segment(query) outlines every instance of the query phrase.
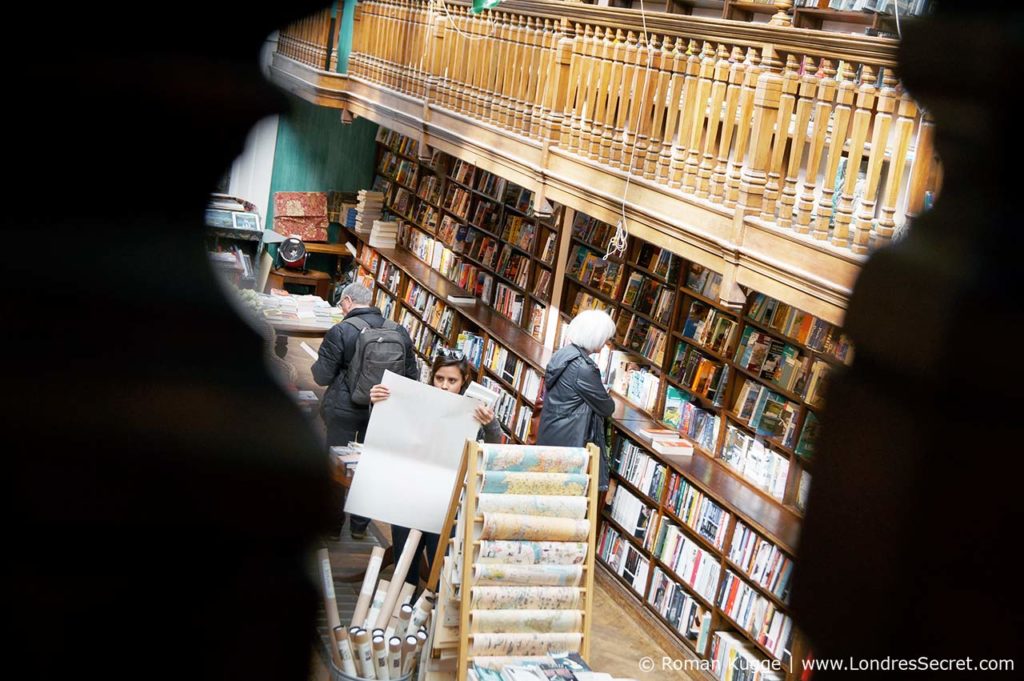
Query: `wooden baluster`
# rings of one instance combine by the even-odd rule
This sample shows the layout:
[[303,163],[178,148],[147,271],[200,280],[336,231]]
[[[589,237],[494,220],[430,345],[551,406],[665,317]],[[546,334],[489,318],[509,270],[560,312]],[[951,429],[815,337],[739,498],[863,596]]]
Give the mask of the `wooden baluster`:
[[742,83],[745,75],[745,65],[742,60],[742,50],[737,46],[733,48],[729,61],[728,85],[726,91],[722,125],[716,165],[710,179],[710,199],[717,203],[724,203],[729,155],[736,126],[736,119]]
[[[850,226],[853,218],[855,194],[860,169],[876,96],[875,73],[869,65],[865,64],[862,68],[862,76],[856,99],[856,110],[853,117],[845,180],[836,213],[832,239],[832,243],[839,247],[850,247]],[[866,252],[868,231],[863,245]]]
[[701,144],[705,131],[705,125],[708,118],[709,97],[713,82],[715,66],[715,53],[710,43],[705,41],[702,48],[699,76],[696,92],[696,98],[693,125],[687,147],[687,153],[682,184],[683,193],[694,194],[696,190],[697,174],[701,150]]
[[708,199],[710,195],[710,187],[715,157],[713,152],[719,137],[719,128],[728,112],[723,113],[723,105],[727,88],[730,69],[729,52],[724,44],[719,44],[713,75],[713,80],[710,98],[707,131],[704,142],[703,154],[697,173],[697,182],[695,194],[698,198]]
[[762,72],[758,78],[754,101],[753,120],[748,159],[743,169],[741,179],[739,209],[746,215],[761,211],[767,178],[767,170],[770,160],[771,142],[778,115],[783,77],[778,73],[779,65],[771,46],[765,46],[762,55]]
[[436,33],[437,39],[436,48],[436,94],[435,98],[438,104],[446,109],[450,109],[451,87],[451,61],[456,35],[446,14],[439,13],[437,17],[437,24],[439,29]]
[[604,37],[604,29],[599,26],[594,27],[588,68],[590,72],[587,79],[586,94],[581,112],[580,131],[577,153],[584,157],[588,154],[592,144],[595,140],[594,119],[602,85],[602,58],[606,56],[605,51],[607,46]]
[[682,38],[677,36],[673,46],[671,63],[669,67],[671,75],[666,101],[666,118],[661,151],[657,161],[656,180],[667,185],[668,181],[673,146],[672,142],[675,138],[679,117],[680,103],[684,80],[685,64],[685,54],[681,48]]
[[507,100],[505,96],[506,80],[506,75],[509,69],[508,63],[511,50],[511,44],[509,39],[510,31],[507,14],[501,13],[496,16],[497,23],[494,38],[497,42],[495,62],[492,66],[493,72],[493,98],[488,107],[489,115],[487,119],[492,125],[499,126],[507,108]]
[[485,95],[483,91],[483,82],[486,69],[486,52],[490,39],[486,37],[489,27],[485,16],[481,13],[477,15],[471,15],[471,30],[470,53],[475,57],[470,60],[470,72],[469,89],[470,97],[467,111],[468,115],[474,118],[480,118],[484,105]]
[[924,201],[930,177],[936,172],[937,160],[934,153],[934,121],[929,111],[922,109],[920,113],[921,120],[918,131],[907,199],[906,216],[909,221],[918,216],[924,209]]
[[611,59],[614,55],[615,45],[611,30],[609,29],[604,33],[603,38],[597,36],[600,41],[599,59],[597,63],[598,72],[595,103],[588,142],[581,150],[581,154],[593,159],[598,159],[602,140],[606,127],[606,118],[610,97],[610,80],[612,63]]
[[629,171],[642,176],[645,164],[649,141],[653,103],[660,60],[660,45],[656,35],[652,34],[646,46],[642,37],[640,43],[643,49],[641,60],[642,71],[638,73],[638,81],[639,91],[634,94],[629,121],[638,128],[635,133],[635,146],[632,152],[632,166]]
[[[894,132],[895,143],[891,151],[890,166],[880,209],[880,214],[876,231],[876,246],[881,246],[891,240],[895,229],[895,213],[907,160],[911,136],[914,126],[914,119],[917,114],[917,108],[912,98],[905,92],[900,96],[898,114]],[[890,77],[891,71],[886,69],[886,79]]]
[[[886,68],[883,86],[877,93],[877,112],[872,123],[871,146],[864,189],[855,216],[852,250],[856,253],[865,254],[869,251],[878,192],[883,162],[886,154],[893,114],[896,102],[895,79],[891,74],[891,68]],[[866,76],[868,67],[864,66]]]
[[626,109],[628,64],[632,57],[629,51],[631,36],[635,42],[635,37],[630,31],[624,36],[620,28],[616,34],[615,46],[609,86],[607,114],[607,125],[602,135],[599,160],[605,164],[616,165],[620,162],[623,145],[623,134],[625,122],[625,114],[623,110]]
[[393,36],[395,41],[392,45],[390,84],[392,89],[399,91],[404,91],[404,48],[408,40],[408,27],[406,21],[405,0],[400,0],[396,7],[393,23]]
[[805,79],[812,78],[815,82],[816,92],[813,113],[813,128],[809,142],[808,158],[801,190],[798,196],[796,207],[797,213],[794,231],[803,234],[809,234],[819,173],[819,166],[823,157],[825,140],[830,119],[832,105],[836,92],[836,82],[832,77],[834,71],[829,60],[823,58],[820,70],[823,76],[817,78],[812,71],[813,67],[808,65],[809,74],[805,74]]
[[701,63],[695,40],[691,39],[688,45],[686,67],[683,89],[680,101],[680,122],[672,152],[670,186],[674,188],[681,188],[683,179],[686,158],[693,127],[697,100],[698,79]]
[[427,99],[427,84],[431,75],[429,70],[432,45],[432,33],[433,27],[429,21],[429,16],[425,7],[421,6],[418,11],[418,18],[420,30],[418,67],[417,65],[418,82],[417,93],[420,98]]
[[[363,19],[365,12],[364,3],[360,3],[354,8],[353,17],[353,22],[352,45],[348,61],[348,73],[353,76],[357,76],[361,75],[361,65],[362,37],[364,33]],[[279,52],[280,50],[280,41],[279,43]]]
[[524,59],[524,73],[521,98],[522,104],[522,116],[519,129],[524,135],[528,136],[532,123],[533,112],[536,105],[535,95],[539,69],[539,35],[538,30],[541,24],[540,19],[535,19],[531,16],[527,18],[526,39],[526,59]]
[[580,64],[578,72],[579,82],[569,138],[568,150],[577,154],[581,143],[581,132],[584,126],[584,118],[590,114],[586,104],[588,100],[593,78],[598,76],[593,66],[594,36],[594,28],[588,24],[584,27],[580,56]]
[[740,94],[740,105],[736,145],[731,159],[727,180],[726,207],[734,207],[739,203],[742,169],[748,150],[749,145],[748,141],[752,131],[752,125],[754,104],[757,82],[761,72],[760,57],[753,48],[748,48],[745,60],[745,76]]
[[782,78],[778,114],[775,126],[772,151],[769,164],[763,204],[761,210],[761,219],[767,222],[774,222],[776,206],[779,196],[782,168],[789,139],[789,132],[792,122],[796,96],[800,84],[796,58],[791,53],[787,58]]
[[847,132],[851,115],[851,109],[855,96],[855,86],[850,79],[845,62],[841,62],[838,75],[840,79],[836,92],[836,104],[833,109],[829,134],[829,153],[825,168],[821,194],[818,201],[818,208],[812,236],[816,239],[823,240],[827,239],[833,210],[833,198],[837,171],[844,144],[847,139]]
[[518,130],[521,123],[523,104],[522,98],[527,56],[525,17],[519,16],[514,24],[515,50],[512,77],[512,89],[510,93],[510,114],[507,127],[512,130]]
[[512,129],[515,121],[515,115],[518,108],[517,96],[521,71],[522,53],[522,33],[520,24],[522,17],[509,15],[509,39],[510,43],[509,64],[506,72],[505,89],[505,99],[506,107],[499,125],[506,129]]
[[572,150],[572,127],[577,114],[580,99],[582,93],[584,73],[582,68],[585,64],[583,51],[584,47],[584,28],[579,24],[575,24],[570,65],[570,69],[565,107],[560,125],[559,146],[568,151]]
[[554,36],[555,53],[552,69],[552,79],[548,88],[549,102],[548,120],[546,126],[546,135],[552,144],[560,144],[563,138],[561,134],[563,119],[563,112],[570,95],[574,39],[569,33],[569,25],[567,20],[563,18]]
[[522,131],[525,124],[525,113],[527,106],[526,97],[530,78],[531,58],[531,38],[533,19],[531,15],[530,17],[520,17],[519,34],[520,50],[516,75],[516,107],[512,123],[512,129],[516,131]]
[[672,47],[672,38],[666,35],[661,44],[661,50],[658,56],[658,63],[657,84],[654,96],[653,116],[651,123],[648,147],[643,170],[643,177],[652,181],[656,178],[657,168],[664,145],[666,118],[666,109],[670,94],[673,62]]
[[387,9],[388,11],[385,17],[383,36],[381,47],[381,68],[379,82],[386,86],[390,86],[391,82],[391,76],[393,72],[392,47],[395,41],[395,21],[396,5],[392,2]]
[[779,10],[772,17],[769,23],[773,25],[787,27],[792,26],[792,18],[790,12],[793,6],[793,0],[776,0],[773,4]]
[[460,40],[460,49],[458,58],[456,88],[457,97],[456,109],[460,114],[467,115],[472,101],[470,89],[470,83],[472,76],[472,69],[471,58],[474,48],[471,30],[471,16],[468,10],[462,8],[456,20],[461,31]]
[[356,17],[359,21],[358,26],[359,49],[358,70],[356,75],[369,81],[372,60],[373,38],[376,26],[377,2],[368,2],[356,4]]
[[545,36],[541,19],[537,18],[530,36],[531,51],[530,70],[530,77],[527,84],[523,122],[523,133],[527,136],[534,136],[538,120],[537,115],[540,104],[540,94],[537,87],[542,81],[545,67],[544,60]]
[[804,75],[800,76],[794,128],[786,174],[779,203],[779,212],[777,223],[780,227],[788,228],[792,226],[794,208],[796,201],[796,187],[805,146],[808,140],[808,128],[814,102],[814,95],[817,83],[814,74],[813,59],[805,56],[803,60]]
[[545,18],[543,24],[538,26],[538,69],[532,97],[534,104],[531,114],[531,120],[530,135],[535,138],[548,139],[546,132],[546,124],[550,103],[549,90],[552,79],[556,38],[552,30],[552,24],[550,18]]

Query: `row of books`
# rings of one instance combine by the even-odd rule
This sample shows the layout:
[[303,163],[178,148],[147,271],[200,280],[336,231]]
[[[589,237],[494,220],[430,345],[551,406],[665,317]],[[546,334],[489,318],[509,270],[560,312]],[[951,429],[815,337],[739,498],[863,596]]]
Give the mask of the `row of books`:
[[673,510],[677,517],[700,536],[721,550],[725,542],[730,513],[679,475],[673,474],[670,478],[666,505]]
[[655,565],[647,599],[651,606],[659,613],[685,638],[695,643],[696,650],[702,651],[710,629],[712,614],[679,584],[659,567]]
[[498,224],[500,217],[500,205],[478,197],[469,214],[469,222],[474,226],[489,232],[494,233],[498,232]]
[[477,190],[495,200],[500,200],[504,196],[507,183],[505,179],[492,173],[480,170],[476,186]]
[[[930,0],[830,0],[828,7],[838,11],[856,11],[873,12],[885,14],[892,14],[896,12],[902,17],[916,16],[922,14],[928,10],[930,5]],[[798,0],[794,3],[794,7],[818,7],[818,0]]]
[[522,371],[522,383],[520,389],[520,394],[527,400],[533,403],[536,403],[543,381],[543,376],[531,367],[525,367]]
[[405,294],[403,300],[415,310],[422,318],[426,310],[436,299],[431,292],[421,285],[414,281],[410,280]]
[[375,141],[405,156],[412,158],[418,158],[419,144],[417,140],[381,126],[378,130]]
[[492,340],[489,340],[484,355],[484,365],[494,374],[512,386],[518,385],[525,364],[506,348]]
[[789,459],[766,446],[761,442],[740,429],[729,425],[726,430],[725,441],[720,454],[720,459],[727,465],[736,471],[754,486],[771,495],[780,501],[784,498],[789,471]]
[[421,201],[413,216],[416,225],[425,230],[432,233],[436,232],[438,225],[438,220],[440,213],[436,208],[425,201]]
[[378,266],[377,275],[377,281],[391,292],[398,292],[401,278],[401,270],[392,263],[386,260],[382,260]]
[[629,541],[621,537],[616,529],[609,524],[605,523],[601,527],[601,532],[597,545],[597,553],[604,563],[616,574],[622,577],[641,598],[645,592],[650,563],[646,556]]
[[467,359],[475,368],[479,369],[482,361],[484,349],[484,337],[467,330],[460,331],[456,344],[456,349],[461,351]]
[[639,445],[625,437],[619,437],[615,443],[614,453],[615,469],[619,475],[635,487],[649,496],[652,500],[659,500],[667,480],[666,467],[648,454]]
[[757,435],[766,437],[787,448],[794,447],[797,420],[797,408],[795,404],[767,387],[749,379],[744,379],[736,393],[733,409],[737,419],[755,431]]
[[652,363],[660,367],[663,361],[668,338],[667,332],[639,315],[624,311],[619,316],[616,322],[616,342],[628,349],[646,358]]
[[748,316],[756,322],[763,325],[816,351],[822,352],[842,362],[846,362],[852,355],[852,344],[849,338],[834,325],[762,293],[756,293],[748,311]]
[[494,408],[495,414],[500,423],[507,428],[511,428],[515,414],[515,410],[516,404],[514,395],[509,392],[498,382],[485,375],[481,381],[481,385],[499,394],[498,401]]
[[657,375],[637,365],[633,365],[621,373],[621,381],[613,389],[635,405],[646,411],[650,411],[654,409],[657,403],[660,379]]
[[534,303],[530,308],[530,316],[526,328],[527,332],[537,340],[542,342],[544,333],[546,314],[547,308],[539,303]]
[[720,295],[720,290],[722,279],[722,275],[696,263],[690,263],[687,275],[685,287],[696,293],[697,293],[710,300],[718,300]]
[[746,326],[736,350],[734,361],[743,369],[788,391],[801,393],[806,386],[813,357],[801,353],[799,349],[751,326]]
[[669,385],[666,390],[666,396],[662,419],[666,423],[677,429],[680,435],[688,439],[707,452],[711,452],[716,449],[721,419],[718,414],[701,408],[693,403],[688,395],[674,386]]
[[546,301],[550,301],[551,288],[552,282],[552,275],[551,271],[543,268],[537,268],[536,271],[537,272],[533,289],[533,294],[539,298]]
[[785,675],[765,667],[761,656],[755,647],[749,643],[726,631],[719,631],[714,633],[708,659],[713,661],[712,670],[716,677],[722,681],[783,681]]
[[449,177],[455,181],[468,186],[472,186],[477,168],[472,164],[460,159],[455,159],[449,171]]
[[399,156],[390,152],[385,152],[378,167],[378,171],[385,176],[406,187],[411,188],[416,187],[418,176],[419,164]]
[[394,320],[397,306],[394,298],[385,292],[382,288],[377,288],[374,305],[380,309],[382,316],[386,319],[390,319]]
[[435,298],[428,305],[423,315],[423,320],[444,338],[450,338],[455,319],[455,315],[454,310]]
[[504,283],[500,282],[496,286],[493,304],[493,308],[500,314],[517,324],[521,322],[526,300],[525,295],[518,290]]
[[692,393],[720,405],[723,400],[728,383],[729,366],[704,355],[700,350],[683,342],[677,342],[675,355],[670,368],[670,376]]
[[359,254],[359,262],[368,272],[373,273],[377,271],[377,267],[381,259],[381,258],[378,252],[372,248],[365,246],[363,246]]
[[570,316],[575,316],[579,312],[585,310],[603,310],[612,313],[613,311],[612,306],[599,298],[595,297],[585,290],[581,289],[577,291],[570,312]]
[[616,230],[615,226],[598,220],[581,212],[576,212],[574,218],[572,226],[572,236],[603,251]]
[[624,269],[621,263],[606,259],[585,246],[579,245],[574,250],[568,263],[567,274],[580,282],[597,290],[612,298],[616,297],[619,285]]
[[668,281],[674,281],[683,262],[681,258],[670,251],[650,243],[643,242],[639,249],[634,261],[636,265],[643,268]]
[[483,269],[471,262],[459,260],[448,277],[453,283],[479,298],[483,303],[488,304],[493,294],[495,279]]
[[527,288],[530,269],[530,261],[529,257],[513,250],[509,244],[504,244],[498,259],[496,270],[500,275],[522,289]]
[[655,510],[623,486],[618,486],[615,490],[613,501],[611,505],[610,514],[613,520],[624,530],[647,546],[649,541],[653,539]]
[[412,191],[400,185],[395,185],[393,194],[390,196],[389,206],[391,210],[401,216],[411,216],[414,205],[415,196]]
[[447,189],[442,207],[446,210],[462,220],[466,219],[472,197],[471,193],[458,185],[452,184]]
[[533,416],[533,411],[527,404],[521,404],[516,417],[514,432],[521,442],[527,443],[531,434],[531,423]]
[[709,602],[713,600],[718,584],[721,567],[718,558],[691,539],[675,524],[662,517],[654,550],[659,560],[671,570],[699,595]]
[[417,189],[417,197],[426,202],[432,204],[436,207],[440,198],[440,190],[441,184],[439,179],[436,175],[430,174],[426,174],[421,177],[419,185]]
[[536,228],[533,222],[517,215],[508,215],[503,226],[501,237],[507,242],[531,253],[532,251],[536,230]]
[[790,579],[794,561],[779,549],[776,545],[764,539],[741,521],[736,522],[730,547],[729,558],[737,566],[743,569],[749,579],[774,595],[784,602],[788,600]]
[[792,619],[778,609],[772,601],[761,594],[737,575],[730,570],[726,570],[718,600],[717,606],[755,640],[774,656],[785,664],[789,662],[792,633]]
[[627,280],[622,297],[622,303],[666,326],[670,322],[675,293],[671,288],[661,283],[655,278],[646,276],[639,272],[633,272]]
[[727,352],[733,334],[738,325],[737,321],[729,315],[699,300],[693,300],[687,312],[687,316],[682,325],[681,335],[692,340],[699,345],[716,353],[723,354]]

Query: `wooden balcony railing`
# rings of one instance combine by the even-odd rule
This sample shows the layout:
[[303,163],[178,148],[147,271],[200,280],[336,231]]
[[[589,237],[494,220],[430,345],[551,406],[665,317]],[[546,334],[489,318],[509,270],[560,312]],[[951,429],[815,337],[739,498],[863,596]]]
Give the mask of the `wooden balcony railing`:
[[926,192],[936,193],[942,173],[932,145],[933,123],[902,87],[896,69],[896,40],[741,22],[537,0],[507,0],[494,11],[471,15],[465,2],[416,0],[367,0],[357,5],[347,76],[322,72],[330,37],[329,16],[319,15],[283,33],[279,53],[322,71],[306,73],[282,60],[274,70],[278,83],[318,103],[346,108],[485,166],[543,194],[546,186],[557,200],[611,222],[623,204],[647,240],[691,232],[685,255],[714,268],[738,267],[734,281],[785,298],[784,287],[801,289],[791,303],[838,322],[863,255],[891,240],[900,227],[922,210]]
[[332,18],[330,9],[325,9],[302,19],[282,29],[279,33],[277,52],[316,69],[333,71],[336,67],[336,52],[330,48],[337,45],[337,27]]
[[552,3],[513,3],[523,11],[493,11],[473,16],[464,6],[405,0],[370,0],[358,5],[351,68],[352,74],[527,137],[545,140],[596,165],[631,171],[636,176],[814,238],[861,254],[890,240],[899,218],[919,212],[928,180],[935,177],[929,120],[900,86],[895,70],[893,41],[864,38],[862,49],[851,49],[849,38],[827,40],[824,33],[771,26],[725,34],[722,21],[702,19],[649,22],[649,32],[622,26],[621,10],[602,22],[581,24],[536,13],[553,11]]

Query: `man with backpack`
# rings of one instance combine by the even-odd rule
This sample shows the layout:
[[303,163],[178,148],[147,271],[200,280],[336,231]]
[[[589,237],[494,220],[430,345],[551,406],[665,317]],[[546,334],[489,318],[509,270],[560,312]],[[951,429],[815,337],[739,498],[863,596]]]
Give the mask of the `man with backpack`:
[[[351,283],[343,289],[339,305],[345,314],[344,320],[329,330],[320,346],[318,360],[312,365],[312,376],[318,385],[328,386],[321,405],[321,413],[327,426],[327,446],[343,446],[352,441],[362,442],[369,419],[369,389],[380,383],[386,369],[417,381],[419,372],[411,338],[405,328],[390,320],[385,320],[377,307],[371,306],[371,291],[359,283]],[[370,519],[352,515],[350,528],[353,538],[361,539],[365,534]]]

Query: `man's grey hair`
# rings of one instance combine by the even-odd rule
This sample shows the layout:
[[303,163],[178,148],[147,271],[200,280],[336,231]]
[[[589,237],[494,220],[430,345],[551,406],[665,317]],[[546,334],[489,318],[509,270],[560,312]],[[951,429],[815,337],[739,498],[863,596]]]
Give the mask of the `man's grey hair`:
[[370,305],[372,300],[372,294],[370,290],[362,284],[357,282],[354,282],[347,285],[343,290],[339,300],[343,299],[347,297],[351,300],[353,304],[360,305]]

